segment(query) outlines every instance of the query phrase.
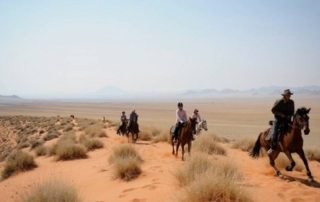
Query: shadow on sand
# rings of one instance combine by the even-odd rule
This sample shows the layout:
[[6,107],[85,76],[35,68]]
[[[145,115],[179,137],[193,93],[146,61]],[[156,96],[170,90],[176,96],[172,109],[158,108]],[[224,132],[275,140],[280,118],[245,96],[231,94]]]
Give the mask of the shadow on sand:
[[293,177],[288,175],[283,174],[283,175],[282,179],[285,180],[292,182],[296,181],[301,183],[307,186],[316,188],[320,188],[320,184],[319,182],[315,180],[311,182],[310,182],[306,179],[301,178],[297,177]]

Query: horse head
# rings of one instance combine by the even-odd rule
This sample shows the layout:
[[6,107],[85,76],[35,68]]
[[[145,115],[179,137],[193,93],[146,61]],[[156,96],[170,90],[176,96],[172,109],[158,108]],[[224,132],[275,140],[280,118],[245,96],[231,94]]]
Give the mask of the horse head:
[[302,107],[298,109],[297,110],[295,114],[294,118],[298,126],[301,130],[304,129],[304,134],[307,135],[310,133],[309,124],[309,118],[308,113],[310,112],[311,108],[307,109],[306,107]]
[[206,132],[208,130],[207,125],[207,124],[206,120],[204,120],[200,122],[199,126],[205,130]]
[[191,124],[192,128],[196,128],[195,127],[197,123],[197,119],[195,118],[193,118],[189,117],[189,120]]

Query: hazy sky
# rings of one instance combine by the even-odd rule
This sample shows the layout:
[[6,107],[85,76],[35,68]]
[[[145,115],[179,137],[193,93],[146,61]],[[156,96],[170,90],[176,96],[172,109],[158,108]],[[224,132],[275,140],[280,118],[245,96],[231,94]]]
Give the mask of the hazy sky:
[[36,95],[40,96],[66,94],[75,94],[96,91],[107,86],[116,86],[127,91],[160,91],[213,88],[219,89],[228,88],[243,89],[273,85],[299,86],[306,85],[320,85],[320,1],[300,0],[248,1],[244,0],[224,1],[185,1],[160,0],[148,1],[137,0],[123,1],[28,1],[0,0],[0,94]]

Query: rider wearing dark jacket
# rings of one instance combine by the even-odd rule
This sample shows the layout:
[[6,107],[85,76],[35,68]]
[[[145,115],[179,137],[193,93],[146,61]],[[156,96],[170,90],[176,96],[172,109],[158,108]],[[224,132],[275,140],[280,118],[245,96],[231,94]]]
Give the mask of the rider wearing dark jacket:
[[271,149],[267,152],[270,153],[276,148],[278,140],[278,135],[279,126],[282,124],[287,124],[291,122],[292,117],[294,114],[294,101],[290,99],[291,95],[293,95],[293,94],[289,89],[285,89],[282,95],[284,97],[283,98],[275,103],[271,110],[274,115],[275,119],[273,123],[272,134]]
[[137,125],[137,129],[139,133],[138,120],[138,115],[135,110],[135,109],[131,112],[129,120],[130,121],[129,124],[128,128],[131,128],[133,123],[136,123]]

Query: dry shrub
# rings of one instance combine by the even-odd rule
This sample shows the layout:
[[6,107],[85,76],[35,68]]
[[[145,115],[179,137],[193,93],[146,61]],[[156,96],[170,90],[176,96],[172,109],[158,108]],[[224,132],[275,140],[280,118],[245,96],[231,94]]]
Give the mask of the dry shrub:
[[91,137],[107,137],[107,135],[105,131],[104,132],[103,127],[104,125],[100,123],[95,123],[97,124],[91,124],[89,125],[84,129],[85,133]]
[[320,149],[306,149],[305,153],[306,157],[310,160],[312,160],[320,162]]
[[109,158],[109,162],[110,164],[114,164],[115,168],[115,177],[118,178],[128,181],[138,177],[141,172],[141,170],[140,166],[142,162],[142,160],[140,156],[132,145],[126,144],[125,144],[114,148],[112,154]]
[[48,132],[43,138],[44,141],[49,141],[53,139],[58,138],[60,134],[57,130],[52,130]]
[[20,142],[17,146],[18,149],[21,149],[29,147],[31,145],[27,142]]
[[[213,133],[210,133],[205,135],[211,136],[214,140],[214,141],[222,143],[228,143],[231,141],[227,138],[218,136],[217,135]],[[201,134],[200,136],[202,136]]]
[[42,145],[44,142],[43,140],[37,140],[33,139],[29,141],[30,145],[31,145],[31,149],[33,149]]
[[79,142],[85,146],[88,151],[93,151],[91,150],[99,149],[104,147],[104,145],[100,140],[91,138],[87,138],[84,134],[82,134],[79,139]]
[[185,188],[183,195],[180,199],[180,201],[187,202],[201,202],[205,201],[220,202],[230,202],[234,201],[241,202],[247,202],[252,201],[246,192],[245,193],[239,185],[229,180],[225,180],[217,175],[213,180],[213,176],[207,173],[199,177],[196,181]]
[[245,138],[237,140],[233,143],[232,148],[239,149],[243,151],[247,151],[248,152],[252,151],[253,147],[254,147],[256,140],[247,138]]
[[74,133],[68,133],[70,134],[66,134],[58,140],[58,142],[52,148],[50,152],[51,154],[55,154],[57,156],[57,160],[67,160],[78,159],[87,158],[87,151],[85,147],[83,145],[77,144],[76,139],[76,137]]
[[49,149],[43,145],[39,145],[41,146],[36,147],[35,152],[37,156],[44,156],[48,155],[49,151]]
[[19,150],[18,150],[9,155],[5,165],[4,171],[3,169],[2,174],[2,178],[7,178],[14,174],[19,172],[24,171],[30,170],[36,167],[38,167],[37,166],[34,160],[33,156]]
[[139,139],[141,140],[148,141],[152,140],[154,142],[158,142],[162,141],[166,142],[170,142],[170,134],[167,134],[160,130],[160,129],[153,127],[144,127],[139,134]]
[[68,132],[73,130],[73,125],[72,124],[68,124],[64,127],[63,131],[66,132]]
[[211,155],[211,154],[226,155],[226,150],[216,142],[216,136],[210,135],[200,135],[202,136],[198,137],[194,143],[194,148],[199,151],[204,152]]
[[161,133],[153,138],[152,142],[156,143],[159,142],[166,142],[171,144],[171,137],[170,133],[161,132]]
[[82,145],[77,144],[67,141],[63,142],[61,142],[58,144],[55,152],[57,156],[57,160],[69,160],[78,159],[87,158],[87,152],[86,148]]
[[77,202],[81,201],[79,196],[75,188],[61,181],[53,180],[52,181],[48,181],[44,183],[39,185],[30,193],[21,201],[28,202]]
[[218,201],[222,202],[227,201],[252,201],[248,196],[237,183],[241,180],[241,178],[235,167],[231,163],[224,161],[213,161],[206,155],[201,153],[196,155],[189,159],[182,169],[178,170],[175,176],[178,180],[181,186],[183,186],[183,194],[180,198],[180,201],[194,202],[199,201]]

